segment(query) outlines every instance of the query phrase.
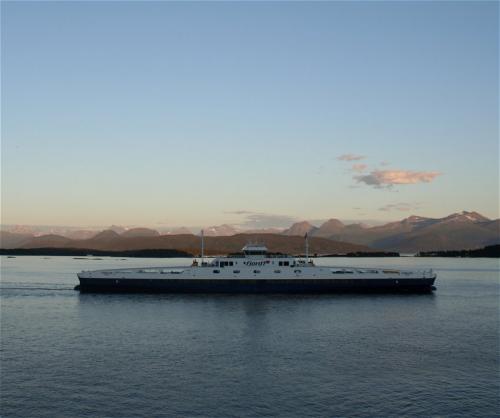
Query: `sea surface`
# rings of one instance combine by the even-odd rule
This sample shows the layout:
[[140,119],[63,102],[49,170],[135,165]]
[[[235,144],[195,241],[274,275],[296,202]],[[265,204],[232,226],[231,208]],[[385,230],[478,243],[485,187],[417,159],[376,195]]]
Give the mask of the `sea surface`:
[[442,258],[318,259],[317,264],[434,268],[437,272],[436,291],[431,295],[209,295],[81,294],[72,288],[78,283],[76,272],[85,269],[138,266],[165,266],[191,263],[188,259],[142,259],[47,257],[40,256],[8,258],[3,255],[1,262],[1,392],[0,416],[5,417],[156,417],[165,416],[212,417],[405,416],[484,417],[500,416],[499,333],[499,260]]

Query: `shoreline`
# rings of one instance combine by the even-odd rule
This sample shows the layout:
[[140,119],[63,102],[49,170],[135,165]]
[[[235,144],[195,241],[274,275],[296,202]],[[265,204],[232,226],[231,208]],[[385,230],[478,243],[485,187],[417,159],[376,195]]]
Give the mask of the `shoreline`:
[[[193,254],[186,251],[171,249],[152,249],[130,250],[116,251],[70,248],[33,248],[29,249],[16,248],[12,249],[0,249],[0,256],[8,256],[12,257],[23,256],[61,256],[84,257],[151,258],[199,258],[199,254]],[[413,255],[408,255],[395,252],[374,251],[370,252],[360,252],[340,254],[327,254],[321,255],[315,254],[308,257],[313,258],[337,257],[358,258],[383,258],[406,257],[431,258],[433,257],[454,258],[500,258],[500,245],[495,245],[475,250],[462,250],[440,251],[421,252]],[[304,258],[305,254],[299,254],[295,256]]]

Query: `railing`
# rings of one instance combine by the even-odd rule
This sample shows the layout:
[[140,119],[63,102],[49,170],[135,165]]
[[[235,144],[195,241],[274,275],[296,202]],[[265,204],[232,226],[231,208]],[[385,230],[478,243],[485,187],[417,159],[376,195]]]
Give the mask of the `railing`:
[[[432,269],[408,270],[384,269],[363,268],[347,267],[342,267],[328,267],[333,274],[377,274],[394,275],[409,276],[416,275],[420,275],[425,278],[429,278],[434,276],[434,273]],[[317,266],[321,268],[323,266]]]

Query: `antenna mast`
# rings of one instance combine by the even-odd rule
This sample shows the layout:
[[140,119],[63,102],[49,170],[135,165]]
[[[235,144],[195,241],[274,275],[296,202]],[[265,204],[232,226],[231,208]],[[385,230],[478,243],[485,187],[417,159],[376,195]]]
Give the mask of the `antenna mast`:
[[202,228],[201,233],[201,263],[203,266],[204,252],[204,231]]
[[305,249],[306,263],[310,262],[309,261],[309,248],[308,237],[308,233],[306,233],[305,236]]

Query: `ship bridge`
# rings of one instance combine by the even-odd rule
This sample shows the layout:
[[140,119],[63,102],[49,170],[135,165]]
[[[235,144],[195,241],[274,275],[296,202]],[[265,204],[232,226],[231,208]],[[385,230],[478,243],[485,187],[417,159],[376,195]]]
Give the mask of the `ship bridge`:
[[267,255],[268,254],[268,250],[266,246],[262,244],[248,244],[243,247],[242,251],[246,257],[262,257]]

